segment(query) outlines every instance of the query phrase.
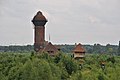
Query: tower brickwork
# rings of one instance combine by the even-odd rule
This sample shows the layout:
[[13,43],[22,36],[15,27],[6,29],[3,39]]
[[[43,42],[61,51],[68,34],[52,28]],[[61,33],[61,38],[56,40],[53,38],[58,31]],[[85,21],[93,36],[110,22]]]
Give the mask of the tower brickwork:
[[36,15],[34,17],[32,21],[35,27],[34,28],[34,49],[36,52],[41,51],[44,49],[45,45],[45,25],[47,21],[47,20],[42,13],[43,12],[38,11]]

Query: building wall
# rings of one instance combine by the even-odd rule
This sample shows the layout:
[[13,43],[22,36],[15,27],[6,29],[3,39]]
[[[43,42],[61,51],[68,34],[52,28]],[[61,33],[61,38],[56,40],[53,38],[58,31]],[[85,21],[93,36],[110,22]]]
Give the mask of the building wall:
[[79,57],[85,57],[85,54],[83,53],[74,53],[74,58]]
[[35,26],[35,33],[34,31],[35,35],[34,40],[35,38],[34,42],[35,40],[34,46],[35,44],[35,50],[38,49],[38,50],[44,48],[45,38],[45,27],[43,26]]

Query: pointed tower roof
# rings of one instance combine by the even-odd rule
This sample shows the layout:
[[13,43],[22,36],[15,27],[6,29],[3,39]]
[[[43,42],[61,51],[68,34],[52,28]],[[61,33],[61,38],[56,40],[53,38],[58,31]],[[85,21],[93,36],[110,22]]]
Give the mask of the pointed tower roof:
[[80,43],[74,48],[73,52],[85,52],[85,51],[81,44]]
[[33,20],[40,20],[47,21],[47,20],[44,15],[43,15],[41,11],[38,11],[36,15],[34,16]]
[[34,17],[32,21],[35,26],[44,26],[46,24],[47,20],[44,15],[43,15],[41,11],[38,11],[36,15]]

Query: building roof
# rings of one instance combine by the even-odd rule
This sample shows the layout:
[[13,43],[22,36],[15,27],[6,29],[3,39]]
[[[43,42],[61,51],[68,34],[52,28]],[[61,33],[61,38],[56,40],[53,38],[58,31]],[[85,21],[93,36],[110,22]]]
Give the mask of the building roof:
[[33,20],[42,20],[47,21],[47,20],[44,15],[43,15],[41,11],[38,11],[36,15],[34,16]]
[[54,45],[57,49],[58,50],[60,51],[61,50],[60,47],[62,46],[58,45]]
[[73,51],[74,52],[85,52],[85,51],[81,44],[79,42],[78,46],[77,44]]
[[59,51],[58,50],[50,41],[46,46],[43,51],[47,51],[46,52],[50,51],[54,51],[55,53]]

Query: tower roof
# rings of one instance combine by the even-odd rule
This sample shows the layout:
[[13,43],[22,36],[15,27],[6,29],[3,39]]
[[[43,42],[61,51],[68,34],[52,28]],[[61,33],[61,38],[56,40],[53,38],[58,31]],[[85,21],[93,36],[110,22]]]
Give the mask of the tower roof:
[[73,52],[85,52],[85,51],[81,44],[80,43],[74,48]]
[[44,15],[43,15],[41,11],[38,11],[36,15],[34,17],[32,21],[35,26],[44,26],[46,24],[47,20]]
[[43,15],[41,11],[38,11],[36,15],[34,16],[33,20],[40,20],[47,21],[47,20],[44,15]]

